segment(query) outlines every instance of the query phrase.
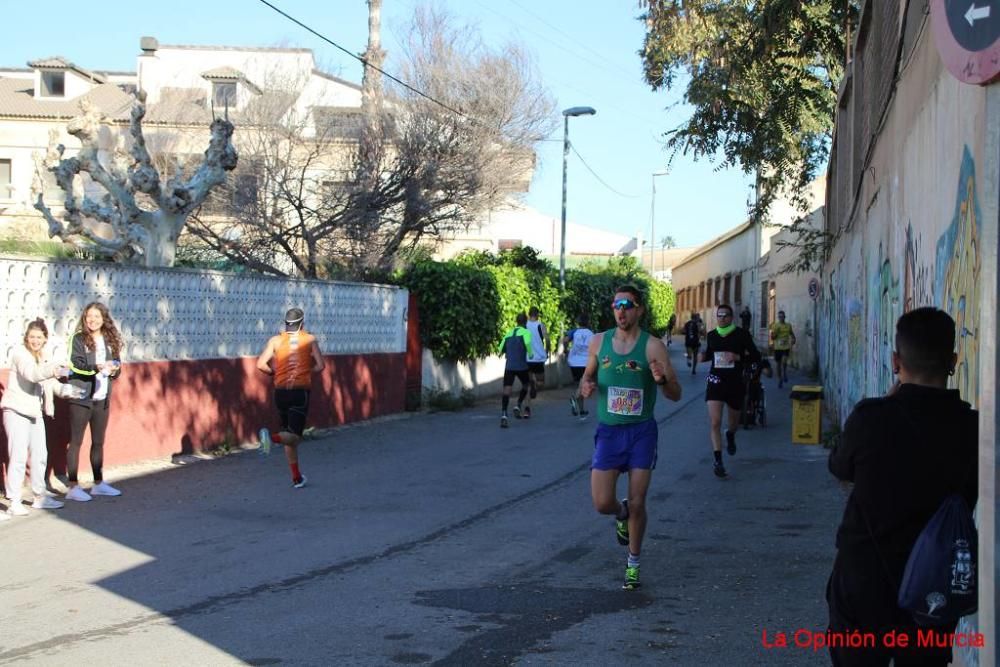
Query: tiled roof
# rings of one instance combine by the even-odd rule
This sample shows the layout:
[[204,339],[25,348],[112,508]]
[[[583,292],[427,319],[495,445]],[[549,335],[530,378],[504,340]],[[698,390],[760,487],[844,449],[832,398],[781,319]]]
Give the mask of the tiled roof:
[[133,97],[114,84],[104,83],[96,86],[84,95],[71,99],[55,100],[51,99],[39,100],[34,97],[34,85],[31,79],[0,77],[0,117],[51,119],[69,119],[80,115],[80,101],[87,98],[111,120],[128,120]]
[[77,66],[67,59],[61,56],[55,56],[27,62],[28,66],[32,68],[45,69],[67,69],[72,70],[91,80],[101,83],[106,82],[106,78],[99,74]]
[[230,66],[223,66],[221,67],[215,68],[202,73],[201,76],[206,79],[230,79],[239,80],[245,78],[242,72]]

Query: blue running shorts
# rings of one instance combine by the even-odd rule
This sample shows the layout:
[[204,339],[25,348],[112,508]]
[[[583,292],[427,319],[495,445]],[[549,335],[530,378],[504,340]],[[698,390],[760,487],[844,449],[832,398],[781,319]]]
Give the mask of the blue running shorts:
[[655,419],[649,419],[640,423],[623,425],[607,425],[599,422],[595,435],[595,445],[591,468],[599,470],[609,470],[616,469],[623,473],[631,469],[655,469],[657,457],[658,429]]

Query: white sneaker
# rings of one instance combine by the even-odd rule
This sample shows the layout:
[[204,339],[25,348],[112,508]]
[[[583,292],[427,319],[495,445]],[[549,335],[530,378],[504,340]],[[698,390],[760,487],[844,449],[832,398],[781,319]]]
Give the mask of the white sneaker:
[[2,522],[7,521],[11,519],[11,517],[8,513],[4,512],[0,512],[0,522]]
[[63,507],[64,503],[49,496],[45,495],[36,497],[32,504],[32,508],[39,509],[58,509]]
[[105,482],[103,481],[96,484],[90,489],[90,494],[96,496],[120,496],[122,492]]
[[26,516],[30,514],[30,511],[19,501],[12,501],[11,505],[8,512],[11,516]]
[[73,485],[66,494],[66,499],[81,502],[86,502],[92,500],[91,496],[78,485]]

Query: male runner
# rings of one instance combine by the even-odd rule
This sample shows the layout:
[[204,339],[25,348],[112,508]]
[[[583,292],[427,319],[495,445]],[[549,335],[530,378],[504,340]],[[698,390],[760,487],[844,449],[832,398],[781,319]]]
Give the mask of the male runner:
[[292,308],[286,312],[284,325],[285,331],[269,340],[257,361],[258,370],[274,377],[274,402],[280,416],[281,430],[276,434],[271,434],[266,427],[259,430],[260,443],[265,452],[270,450],[272,442],[283,444],[295,489],[306,486],[306,478],[299,469],[297,447],[302,438],[305,426],[313,374],[321,372],[326,365],[315,337],[304,330],[304,312],[298,308]]
[[499,353],[506,357],[505,370],[503,381],[501,428],[507,428],[509,424],[507,411],[515,377],[519,379],[521,385],[518,400],[513,412],[516,419],[531,418],[530,398],[528,394],[531,382],[527,358],[532,354],[531,334],[525,326],[527,322],[527,316],[522,312],[517,314],[515,327],[505,336],[500,345]]
[[785,321],[786,315],[784,311],[778,311],[778,320],[770,325],[769,342],[774,351],[774,356],[777,368],[778,380],[778,386],[780,389],[787,380],[787,360],[791,350],[796,341],[792,326]]
[[540,312],[538,308],[533,306],[529,310],[526,327],[531,335],[532,353],[528,358],[528,368],[531,380],[529,392],[533,400],[537,395],[537,390],[544,388],[545,374],[545,363],[547,362],[550,350],[548,333],[546,327],[540,320]]
[[[629,547],[623,589],[632,590],[639,588],[639,557],[647,522],[646,497],[657,456],[658,430],[654,412],[657,393],[662,392],[667,399],[680,400],[682,390],[662,342],[638,326],[645,309],[640,291],[630,284],[617,288],[612,304],[615,314],[616,328],[595,335],[589,344],[587,365],[580,383],[580,394],[587,398],[596,392],[598,421],[591,467],[591,490],[594,507],[599,513],[615,515],[617,541]],[[616,495],[617,478],[624,472],[628,472],[628,497],[619,502]]]

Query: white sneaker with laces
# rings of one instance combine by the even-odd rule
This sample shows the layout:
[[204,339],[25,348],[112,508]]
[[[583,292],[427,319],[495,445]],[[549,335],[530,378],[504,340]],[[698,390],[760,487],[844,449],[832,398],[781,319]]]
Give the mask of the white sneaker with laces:
[[21,517],[29,515],[30,511],[19,501],[12,501],[11,505],[8,512],[11,516],[21,516]]
[[39,509],[58,509],[64,507],[64,503],[46,495],[36,497],[32,504],[32,508]]
[[293,488],[301,488],[305,487],[307,483],[307,477],[303,474],[298,482],[293,482]]
[[94,485],[90,490],[90,495],[103,496],[120,496],[121,492],[106,482],[102,481]]
[[73,485],[66,494],[66,499],[81,502],[91,501],[92,497],[78,485]]

